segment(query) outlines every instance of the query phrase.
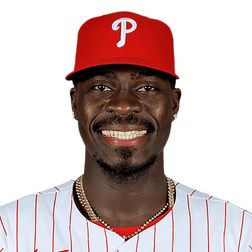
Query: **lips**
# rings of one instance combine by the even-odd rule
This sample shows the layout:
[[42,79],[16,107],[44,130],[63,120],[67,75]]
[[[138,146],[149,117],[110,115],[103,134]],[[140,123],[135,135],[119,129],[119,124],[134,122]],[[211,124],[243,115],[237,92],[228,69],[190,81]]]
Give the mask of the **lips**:
[[132,146],[140,143],[145,139],[147,132],[147,130],[130,130],[126,131],[112,130],[101,130],[100,132],[103,138],[107,142],[116,146]]
[[107,143],[112,144],[118,146],[129,146],[138,144],[144,141],[147,137],[148,133],[153,133],[155,128],[153,124],[148,120],[141,118],[137,117],[133,114],[129,114],[124,117],[118,114],[117,114],[108,118],[95,122],[92,127],[93,131],[98,133]]
[[112,144],[116,146],[131,146],[136,145],[141,143],[145,140],[146,140],[148,134],[131,139],[120,139],[115,137],[111,137],[105,136],[101,134],[100,134],[103,140],[104,139],[107,143]]

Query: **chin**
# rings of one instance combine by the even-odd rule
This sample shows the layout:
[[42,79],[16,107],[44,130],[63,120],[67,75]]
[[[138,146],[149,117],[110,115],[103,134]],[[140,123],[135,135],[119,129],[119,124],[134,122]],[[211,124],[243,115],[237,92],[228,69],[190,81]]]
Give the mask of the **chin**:
[[129,184],[136,183],[141,177],[149,172],[150,168],[154,165],[158,158],[157,154],[152,155],[152,156],[143,162],[139,163],[135,163],[131,162],[133,151],[135,151],[130,148],[118,148],[117,152],[120,154],[120,158],[118,162],[116,163],[110,164],[106,162],[103,158],[95,156],[94,157],[97,163],[102,171],[108,178],[116,183],[121,185],[125,184]]

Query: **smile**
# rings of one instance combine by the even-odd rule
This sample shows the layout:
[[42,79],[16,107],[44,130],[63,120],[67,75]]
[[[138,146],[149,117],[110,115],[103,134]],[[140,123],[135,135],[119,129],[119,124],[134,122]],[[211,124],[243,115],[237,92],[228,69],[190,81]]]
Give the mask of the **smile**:
[[143,136],[147,133],[147,130],[135,131],[137,130],[129,131],[118,131],[106,130],[102,130],[101,132],[104,136],[111,137],[124,140],[128,140]]
[[102,129],[100,132],[106,142],[115,146],[132,146],[137,145],[141,143],[146,139],[147,133],[150,133],[146,130],[131,130],[125,131],[119,130],[108,130]]

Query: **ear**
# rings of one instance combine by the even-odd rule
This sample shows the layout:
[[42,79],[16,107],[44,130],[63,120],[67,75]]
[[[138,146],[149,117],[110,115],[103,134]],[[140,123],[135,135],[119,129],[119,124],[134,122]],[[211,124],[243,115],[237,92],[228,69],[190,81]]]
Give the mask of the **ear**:
[[71,88],[70,90],[71,104],[73,113],[73,117],[77,120],[76,116],[76,112],[77,98],[77,91],[75,87]]
[[173,107],[173,120],[175,119],[177,114],[179,110],[180,101],[181,95],[181,90],[179,88],[175,88],[172,93]]

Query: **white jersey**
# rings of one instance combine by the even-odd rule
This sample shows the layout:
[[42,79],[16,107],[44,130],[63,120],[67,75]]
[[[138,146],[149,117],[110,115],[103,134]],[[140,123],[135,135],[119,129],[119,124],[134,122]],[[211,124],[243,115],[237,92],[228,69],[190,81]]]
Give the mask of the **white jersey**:
[[0,207],[0,252],[252,252],[252,215],[248,212],[237,207],[228,202],[214,198],[189,188],[181,184],[176,184],[176,201],[172,211],[157,223],[125,242],[124,239],[115,233],[97,225],[91,222],[81,215],[74,203],[72,193],[73,182],[71,181],[62,185],[40,193],[28,196],[16,201]]

